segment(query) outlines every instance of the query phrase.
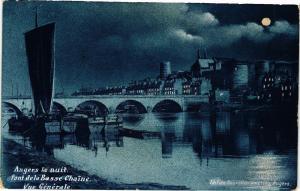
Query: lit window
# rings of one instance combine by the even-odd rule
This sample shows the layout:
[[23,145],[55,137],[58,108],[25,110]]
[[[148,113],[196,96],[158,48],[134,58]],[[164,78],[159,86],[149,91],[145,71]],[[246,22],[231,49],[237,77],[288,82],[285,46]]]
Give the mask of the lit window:
[[271,97],[271,94],[269,94],[269,97]]
[[284,93],[282,93],[282,97],[284,97]]
[[287,86],[285,86],[285,90],[287,90]]
[[291,96],[292,95],[290,91],[289,96]]

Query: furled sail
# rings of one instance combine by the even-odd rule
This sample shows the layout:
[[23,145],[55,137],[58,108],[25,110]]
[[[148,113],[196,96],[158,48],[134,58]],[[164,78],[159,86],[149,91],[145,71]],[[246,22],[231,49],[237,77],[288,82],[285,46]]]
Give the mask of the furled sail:
[[52,103],[53,91],[54,61],[54,39],[55,23],[51,23],[46,25],[38,27],[30,31],[25,33],[25,38],[26,50],[28,62],[31,85],[33,98],[34,108],[34,114],[37,115],[44,114],[48,114],[50,111]]

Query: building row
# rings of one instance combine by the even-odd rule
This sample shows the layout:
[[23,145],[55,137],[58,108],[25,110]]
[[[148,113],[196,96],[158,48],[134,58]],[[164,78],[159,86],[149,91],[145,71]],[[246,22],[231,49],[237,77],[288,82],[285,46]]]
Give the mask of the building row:
[[211,82],[209,79],[203,78],[189,80],[184,78],[180,78],[174,77],[176,78],[169,78],[164,80],[156,79],[136,81],[131,83],[127,86],[109,87],[104,88],[94,89],[83,88],[73,93],[73,95],[132,95],[208,95],[212,89]]
[[160,63],[160,72],[157,78],[146,78],[142,80],[130,82],[127,86],[110,87],[95,89],[81,89],[73,93],[73,95],[207,95],[218,101],[228,102],[237,98],[245,97],[245,95],[251,95],[258,99],[265,99],[274,93],[274,89],[279,90],[283,88],[285,90],[285,86],[290,87],[290,92],[280,92],[284,96],[290,95],[297,90],[298,78],[297,74],[298,68],[297,62],[277,61],[262,60],[258,61],[244,61],[228,58],[208,58],[206,54],[202,55],[198,49],[196,59],[189,71],[180,71],[172,72],[171,67],[171,63],[167,61]]

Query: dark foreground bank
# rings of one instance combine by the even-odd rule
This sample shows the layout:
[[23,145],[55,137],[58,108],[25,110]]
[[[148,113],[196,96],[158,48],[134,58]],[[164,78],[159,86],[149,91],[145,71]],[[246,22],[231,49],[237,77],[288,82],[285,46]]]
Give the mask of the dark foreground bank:
[[[1,172],[3,183],[5,188],[18,189],[26,188],[43,189],[119,189],[177,189],[188,189],[182,186],[174,186],[151,183],[129,184],[121,184],[110,182],[104,179],[94,175],[90,175],[86,172],[78,170],[70,166],[65,163],[48,156],[44,153],[40,153],[32,149],[26,148],[12,140],[2,138],[2,174]],[[41,172],[43,167],[51,168],[57,170],[57,172]],[[43,181],[37,180],[42,177],[42,176],[49,179]],[[55,179],[60,179],[60,181],[55,181]],[[34,171],[38,168],[38,172]],[[24,173],[24,171],[32,171]],[[82,181],[84,179],[87,181]]]

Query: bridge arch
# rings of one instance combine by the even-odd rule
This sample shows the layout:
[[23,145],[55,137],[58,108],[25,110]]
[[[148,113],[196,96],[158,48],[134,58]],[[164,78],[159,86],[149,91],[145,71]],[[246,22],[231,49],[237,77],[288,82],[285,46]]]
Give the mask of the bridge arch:
[[[15,105],[11,103],[7,102],[2,102],[2,113],[4,108],[3,106],[7,106],[5,107],[10,108],[19,116],[23,114],[21,110],[22,109],[20,109]],[[8,112],[10,112],[9,110]]]
[[84,113],[90,116],[99,116],[107,114],[109,111],[108,109],[102,102],[94,100],[88,100],[81,103],[76,106],[74,111],[77,112]]
[[52,111],[56,113],[61,113],[59,114],[65,115],[67,113],[67,109],[61,104],[59,102],[53,101],[52,106]]
[[115,112],[118,113],[147,113],[147,109],[146,108],[141,102],[134,100],[126,100],[124,101],[123,101],[119,104],[117,106]]
[[183,110],[182,106],[177,102],[173,100],[169,99],[164,99],[166,100],[163,100],[159,102],[153,107],[152,112],[170,113],[173,113],[182,112]]

